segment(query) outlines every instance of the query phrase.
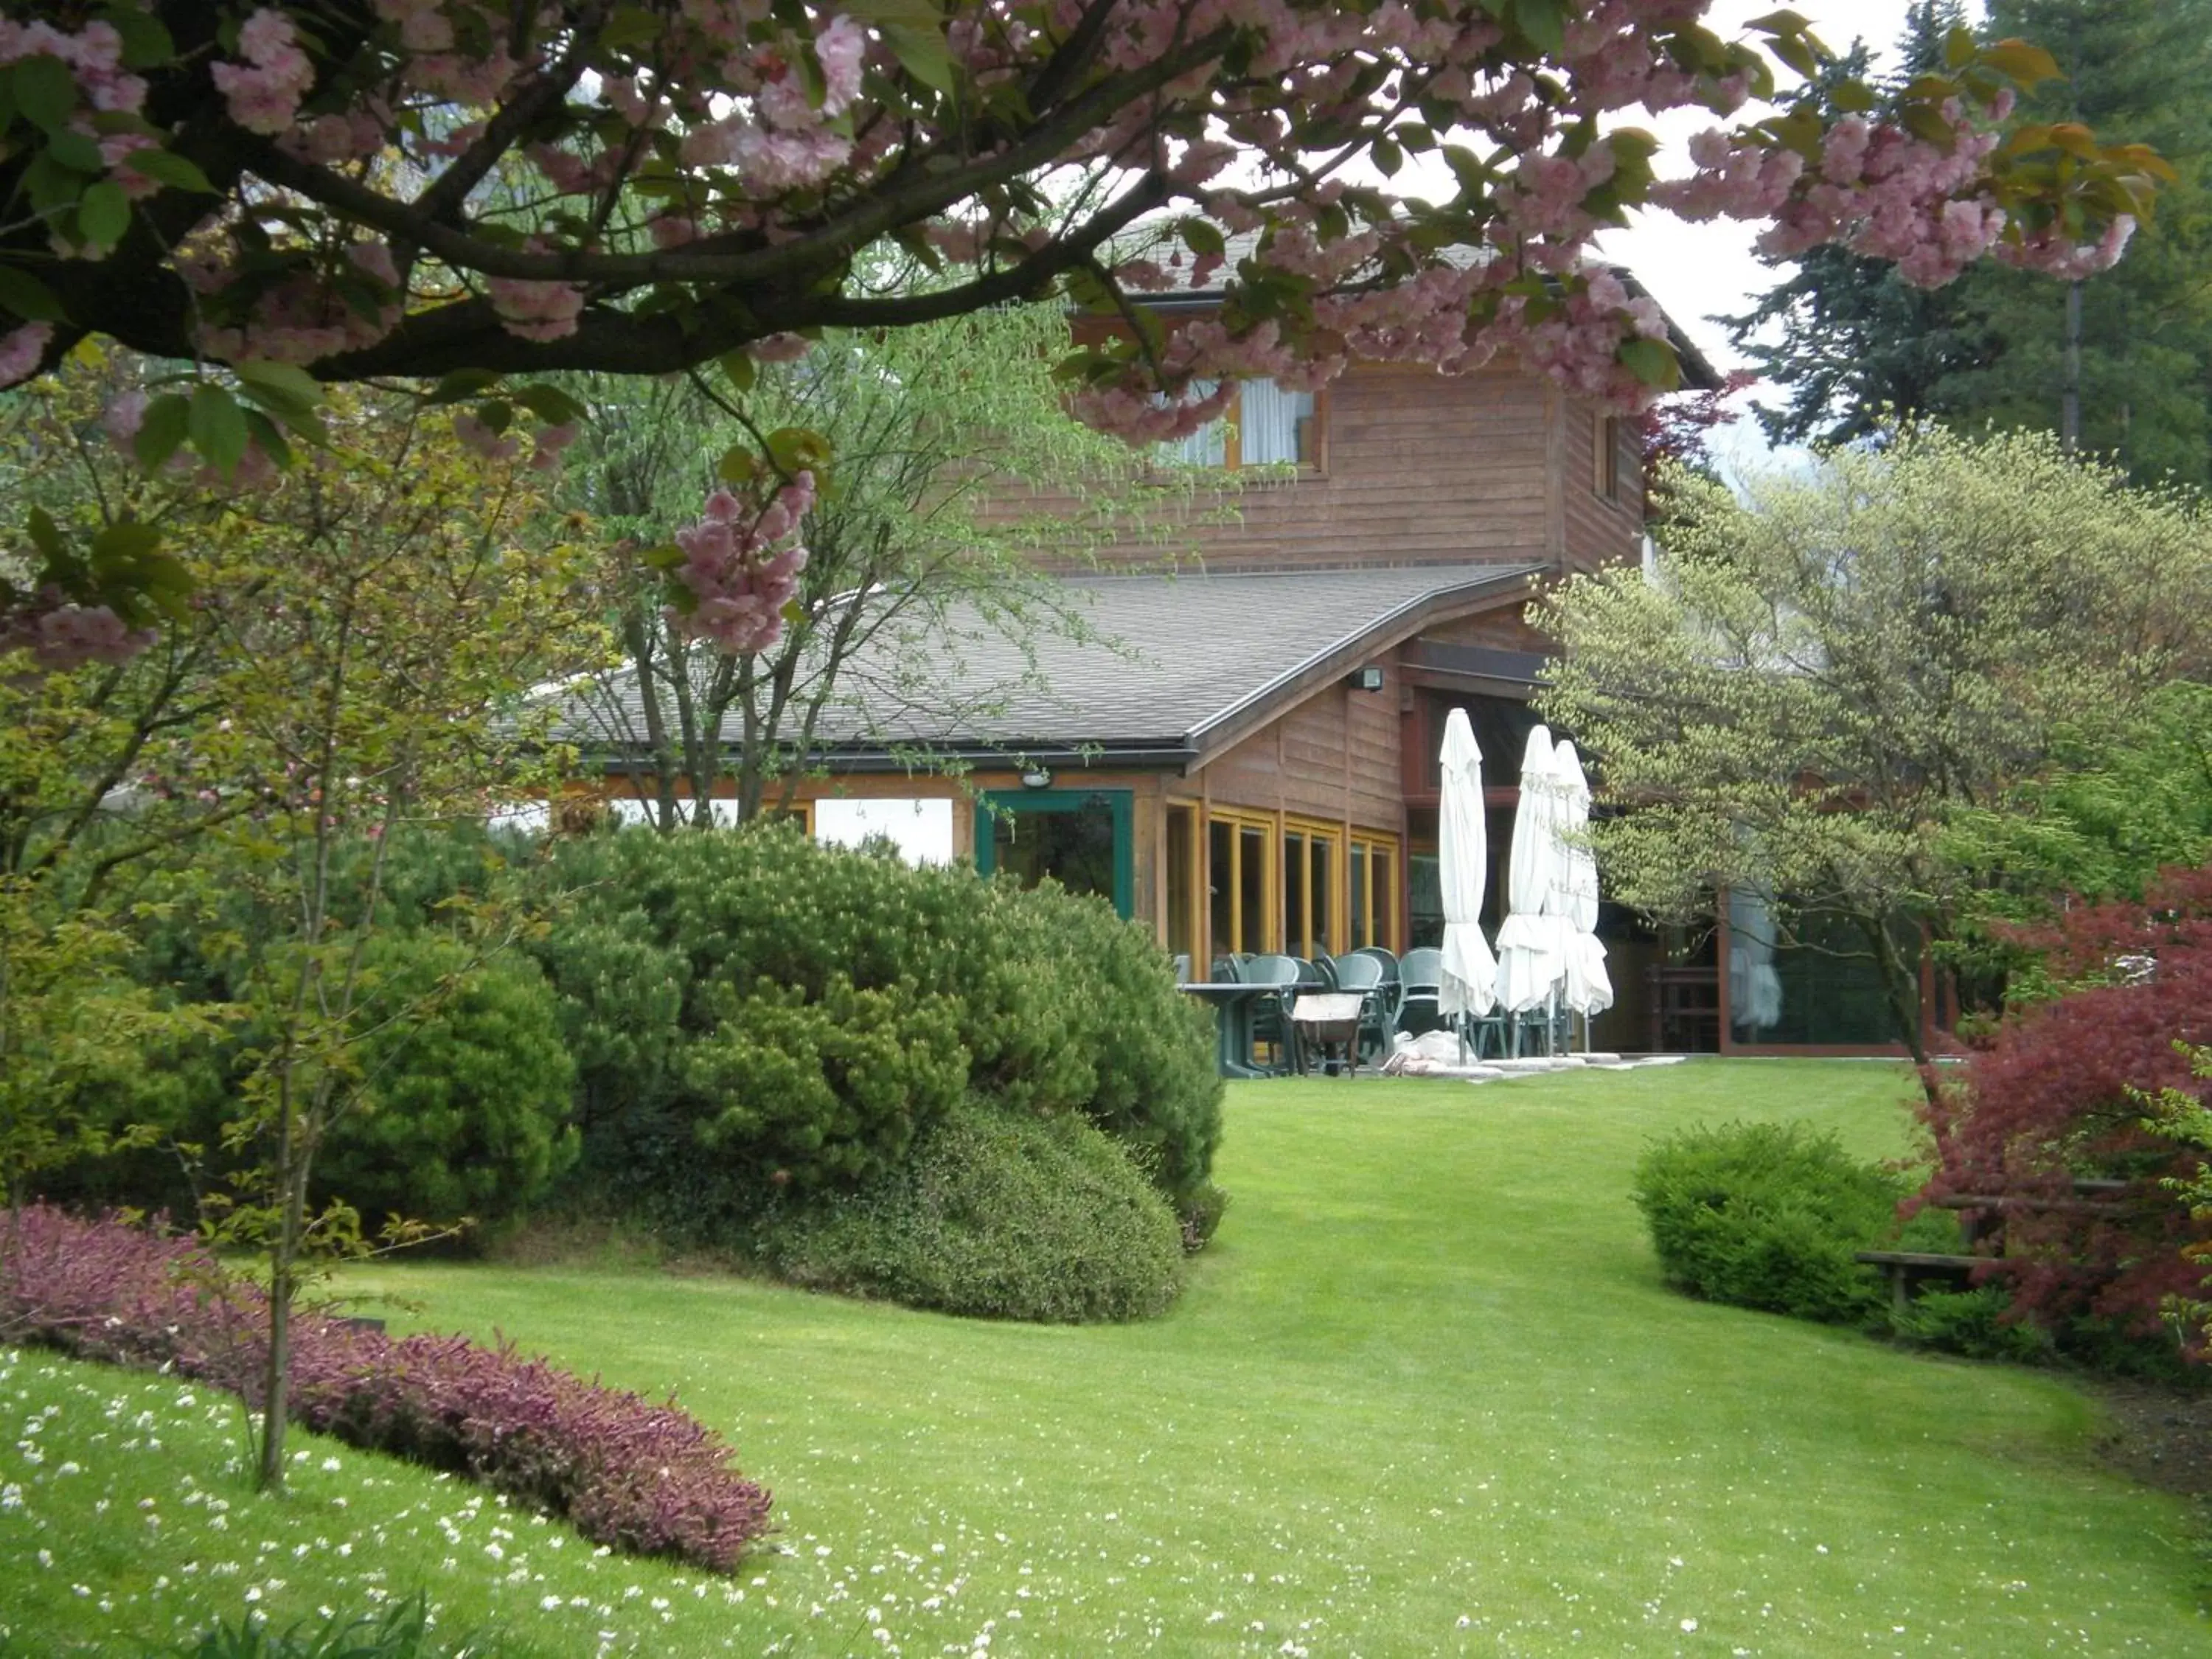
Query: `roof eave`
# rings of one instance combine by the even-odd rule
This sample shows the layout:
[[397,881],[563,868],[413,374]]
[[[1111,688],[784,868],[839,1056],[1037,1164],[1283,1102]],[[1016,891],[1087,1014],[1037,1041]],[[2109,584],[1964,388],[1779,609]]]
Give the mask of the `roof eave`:
[[1516,587],[1528,587],[1548,566],[1533,562],[1504,567],[1493,574],[1414,595],[1265,684],[1252,690],[1194,726],[1183,740],[1195,769],[1276,718],[1280,703],[1293,700],[1358,665],[1367,657],[1394,646],[1436,618],[1437,614],[1476,601],[1509,597]]

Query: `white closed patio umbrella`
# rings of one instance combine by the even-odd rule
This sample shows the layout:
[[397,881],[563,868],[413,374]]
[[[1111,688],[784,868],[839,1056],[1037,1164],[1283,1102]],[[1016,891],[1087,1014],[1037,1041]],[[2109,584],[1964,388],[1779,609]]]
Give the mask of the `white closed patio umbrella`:
[[1560,784],[1559,834],[1564,880],[1553,890],[1552,902],[1570,929],[1562,996],[1565,1007],[1583,1016],[1585,1048],[1589,1047],[1588,1018],[1613,1006],[1615,997],[1605,964],[1606,951],[1594,933],[1599,918],[1599,884],[1595,854],[1586,842],[1591,799],[1586,776],[1572,742],[1563,740],[1556,746],[1555,757]]
[[1508,911],[1497,938],[1498,1001],[1508,1012],[1516,1014],[1547,1006],[1565,970],[1566,925],[1562,918],[1546,911],[1559,848],[1554,829],[1559,804],[1553,744],[1547,728],[1540,724],[1533,728],[1526,743],[1520,783],[1521,793],[1510,846],[1507,890]]
[[1441,754],[1442,775],[1439,814],[1438,862],[1443,916],[1442,982],[1438,1009],[1459,1030],[1458,1016],[1482,1017],[1496,1005],[1498,964],[1479,925],[1487,881],[1487,827],[1481,775],[1482,757],[1466,713],[1456,707],[1449,713]]

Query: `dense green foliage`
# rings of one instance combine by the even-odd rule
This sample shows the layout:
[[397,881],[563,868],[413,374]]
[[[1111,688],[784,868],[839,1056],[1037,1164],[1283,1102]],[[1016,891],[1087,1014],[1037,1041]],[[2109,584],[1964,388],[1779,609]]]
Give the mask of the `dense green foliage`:
[[2010,1316],[2014,1300],[2002,1284],[1988,1284],[1964,1290],[1923,1289],[1905,1308],[1891,1310],[1886,1317],[1889,1334],[1902,1342],[1971,1358],[2029,1364],[2047,1361],[2056,1351],[2051,1334],[2033,1322]]
[[2137,480],[2212,483],[2212,313],[2203,277],[2212,248],[2212,198],[2206,194],[2206,164],[2212,160],[2212,118],[2203,93],[2212,70],[2212,4],[2206,0],[1990,0],[1984,33],[2027,36],[2051,52],[2064,76],[2025,92],[2011,126],[2069,121],[2155,146],[2181,173],[2136,234],[2119,264],[2079,283],[2078,371],[2069,370],[2068,286],[1994,268],[1968,271],[1950,300],[1958,328],[1978,349],[1936,385],[1929,410],[1959,428],[2062,430],[2069,384],[2078,398],[2078,438],[2084,453],[2110,457]]
[[1890,1232],[1903,1188],[1878,1168],[1850,1157],[1832,1133],[1814,1133],[1796,1123],[1741,1122],[1686,1129],[1650,1146],[1637,1165],[1633,1198],[1646,1218],[1663,1270],[1670,1282],[1702,1298],[1824,1321],[1856,1322],[1878,1310],[1883,1288],[1875,1273],[1853,1258]]
[[2160,689],[2136,717],[2101,740],[2063,732],[2048,769],[2024,781],[2004,799],[1954,814],[1945,841],[1948,859],[1978,875],[1951,957],[1959,968],[1984,980],[2007,974],[2007,1000],[2015,1005],[2055,994],[2039,954],[2022,945],[2016,927],[2051,922],[2080,902],[2136,899],[2162,868],[2197,866],[2212,860],[2212,685],[2184,681]]
[[[488,954],[433,929],[377,933],[364,944],[357,1040],[347,1060],[362,1085],[348,1109],[335,1115],[319,1149],[313,1191],[350,1205],[372,1222],[394,1213],[434,1225],[504,1223],[525,1212],[575,1160],[579,1140],[569,1122],[575,1082],[552,991],[533,960],[513,950]],[[116,1133],[137,1125],[154,1131],[153,1144],[59,1170],[46,1187],[51,1194],[190,1210],[197,1191],[234,1171],[241,1154],[224,1136],[240,1083],[277,1035],[271,1023],[257,1016],[252,984],[200,951],[215,936],[172,928],[148,974],[168,968],[196,1007],[230,1012],[194,1035],[119,1051],[85,1087],[82,1109]]]
[[1984,891],[2007,878],[1958,829],[2045,786],[2068,762],[2149,724],[2207,658],[2212,605],[2212,537],[2197,497],[2131,487],[2117,470],[2067,457],[2051,437],[2022,433],[1970,440],[1926,425],[1892,430],[1880,447],[1833,451],[1812,472],[1774,470],[1745,479],[1741,494],[1684,477],[1653,580],[1635,567],[1573,578],[1543,603],[1541,620],[1564,648],[1548,668],[1542,711],[1601,757],[1607,799],[1633,807],[1593,826],[1612,897],[1670,921],[1704,922],[1716,888],[1771,896],[1782,945],[1795,945],[1801,917],[1831,917],[1880,977],[1895,1036],[1923,1056],[1919,952],[1899,942],[1924,936],[1943,947],[1974,921]]
[[967,871],[910,868],[892,859],[818,848],[784,828],[736,835],[594,836],[559,848],[550,878],[571,894],[538,951],[557,990],[579,1073],[586,1152],[579,1187],[604,1203],[692,1236],[734,1237],[772,1197],[854,1192],[902,1168],[920,1136],[972,1091],[992,1104],[1041,1116],[1079,1113],[1116,1137],[1171,1198],[1203,1182],[1219,1133],[1219,1094],[1205,1019],[1174,992],[1170,967],[1150,939],[1096,902],[979,882]]
[[[929,1132],[963,1104],[1036,1121],[1024,1144],[1086,1176],[1063,1194],[1034,1184],[1006,1188],[970,1253],[1098,1229],[1127,1244],[1130,1286],[1084,1292],[1118,1317],[1163,1304],[1175,1270],[1133,1241],[1163,1216],[1167,1236],[1202,1246],[1225,1200],[1206,1181],[1221,1126],[1210,1023],[1174,990],[1171,968],[1148,935],[1097,901],[816,845],[785,826],[707,835],[609,834],[558,842],[526,860],[522,844],[483,833],[398,837],[388,850],[361,996],[362,1031],[347,1059],[366,1086],[319,1151],[317,1188],[377,1220],[389,1211],[430,1223],[506,1221],[554,1189],[554,1207],[642,1224],[672,1243],[760,1251],[763,1216],[790,1225],[836,1199],[896,1186]],[[198,1146],[208,1175],[225,1168],[221,1132],[228,1102],[270,1037],[234,939],[257,924],[250,902],[230,896],[167,911],[149,940],[142,973],[183,1000],[238,1011],[216,1035],[120,1058],[100,1079],[106,1117],[157,1128],[160,1145],[76,1165],[47,1189],[55,1195],[189,1208],[195,1194],[170,1146]],[[484,957],[455,921],[508,912],[544,917],[520,945]],[[981,1310],[1083,1317],[1084,1297],[1024,1289]],[[1041,1247],[1039,1259],[1086,1261],[1099,1254],[1082,1243]],[[1128,1180],[1146,1185],[1143,1228],[1125,1216]],[[1080,1135],[1078,1125],[1110,1136],[1109,1173]],[[1106,1194],[1088,1223],[1069,1207],[1083,1194]],[[916,1292],[939,1306],[957,1291]]]
[[414,1018],[382,1025],[363,1037],[360,1060],[371,1082],[359,1109],[338,1119],[320,1153],[316,1183],[372,1218],[392,1212],[442,1225],[468,1217],[482,1223],[506,1219],[529,1206],[576,1158],[579,1138],[567,1122],[576,1073],[561,1038],[555,998],[533,962],[511,953],[480,959],[465,945],[433,934],[379,936],[364,951],[364,967],[377,976],[380,1007],[421,1009]]
[[1162,1311],[1176,1294],[1182,1259],[1182,1234],[1173,1211],[1114,1139],[1079,1117],[1040,1118],[969,1104],[958,1107],[926,1129],[909,1161],[852,1197],[833,1199],[774,1221],[765,1232],[764,1257],[784,1278],[802,1285],[882,1297],[914,1306],[969,1316],[1065,1322],[1140,1318]]

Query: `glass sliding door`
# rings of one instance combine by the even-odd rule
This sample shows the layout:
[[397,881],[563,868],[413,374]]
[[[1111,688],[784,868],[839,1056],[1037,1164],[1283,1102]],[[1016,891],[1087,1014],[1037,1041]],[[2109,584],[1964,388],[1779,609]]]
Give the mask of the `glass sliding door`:
[[1211,956],[1263,953],[1273,950],[1275,933],[1275,827],[1272,820],[1217,812],[1209,816],[1207,832],[1207,894]]
[[1349,854],[1349,933],[1352,949],[1374,945],[1397,951],[1400,904],[1398,845],[1395,837],[1354,831]]
[[1337,884],[1341,832],[1328,826],[1292,820],[1286,823],[1283,837],[1284,950],[1289,954],[1310,959],[1333,953],[1339,946],[1337,923]]
[[1164,929],[1165,947],[1171,955],[1188,955],[1192,975],[1203,978],[1207,963],[1200,908],[1202,878],[1198,804],[1170,802],[1166,805],[1163,851],[1165,882]]

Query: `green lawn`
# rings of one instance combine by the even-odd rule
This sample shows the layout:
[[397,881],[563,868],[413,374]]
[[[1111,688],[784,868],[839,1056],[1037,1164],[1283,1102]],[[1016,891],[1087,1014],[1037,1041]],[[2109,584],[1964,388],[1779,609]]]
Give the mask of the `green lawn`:
[[[230,1484],[232,1528],[144,1539],[133,1495],[153,1469],[118,1470],[112,1425],[89,1395],[46,1430],[46,1463],[10,1449],[36,1401],[90,1379],[94,1395],[126,1386],[112,1376],[26,1356],[1,1386],[0,1479],[25,1487],[18,1510],[0,1509],[0,1620],[39,1653],[62,1634],[159,1633],[180,1613],[237,1612],[245,1585],[281,1577],[280,1618],[331,1601],[343,1528],[401,1589],[427,1582],[448,1626],[497,1621],[549,1653],[2212,1654],[2197,1606],[2199,1559],[2179,1504],[2106,1474],[2091,1458],[2092,1407],[2051,1377],[1897,1353],[1847,1333],[1705,1305],[1668,1293],[1625,1194],[1639,1147],[1654,1133],[1704,1117],[1806,1116],[1869,1154],[1899,1151],[1901,1070],[1862,1062],[1705,1062],[1472,1087],[1459,1083],[1315,1080],[1237,1085],[1218,1175],[1234,1202],[1169,1317],[1141,1327],[1060,1330],[963,1322],[714,1279],[478,1267],[386,1267],[362,1281],[418,1299],[421,1323],[493,1333],[696,1411],[775,1492],[782,1531],[732,1584],[614,1559],[488,1507],[456,1518],[470,1493],[313,1447],[304,1499],[283,1510],[254,1504]],[[51,1476],[67,1432],[112,1431],[72,1455],[112,1496],[94,1517]],[[207,1485],[217,1434],[171,1438]],[[214,1579],[204,1563],[228,1545],[242,1571]]]

